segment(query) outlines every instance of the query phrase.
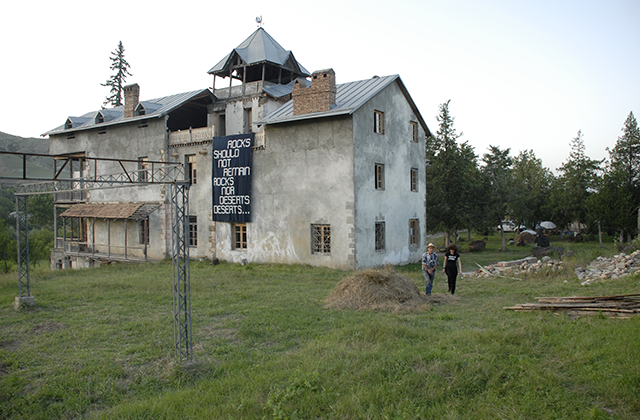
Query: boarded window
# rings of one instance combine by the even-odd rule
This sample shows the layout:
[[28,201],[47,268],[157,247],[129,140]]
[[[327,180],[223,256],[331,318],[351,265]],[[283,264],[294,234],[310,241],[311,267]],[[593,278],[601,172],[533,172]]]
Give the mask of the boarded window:
[[376,222],[375,225],[375,250],[378,251],[384,251],[385,249],[385,222]]
[[192,247],[197,247],[198,243],[198,237],[197,220],[197,216],[189,216],[189,246]]
[[384,112],[379,111],[375,110],[377,111],[374,111],[374,133],[380,134],[384,134],[385,133],[385,129]]
[[234,224],[234,249],[247,249],[247,224]]
[[378,190],[384,190],[384,165],[382,164],[375,164],[375,189]]
[[331,250],[331,234],[330,225],[318,224],[314,224],[312,227],[312,254],[330,254]]

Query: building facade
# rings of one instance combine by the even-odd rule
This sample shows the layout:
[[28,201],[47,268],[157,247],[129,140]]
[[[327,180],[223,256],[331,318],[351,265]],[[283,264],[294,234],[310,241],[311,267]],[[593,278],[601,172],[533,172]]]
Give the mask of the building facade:
[[[308,72],[261,27],[208,72],[214,76],[213,88],[147,101],[139,101],[140,87],[132,84],[125,89],[125,106],[68,118],[64,125],[49,132],[51,154],[78,156],[77,170],[70,175],[75,178],[90,177],[97,171],[118,173],[124,168],[143,181],[165,162],[180,163],[190,184],[189,217],[189,251],[191,257],[243,262],[306,264],[344,269],[357,269],[419,261],[425,242],[425,139],[431,133],[399,76],[395,75],[339,84],[332,69]],[[171,255],[171,213],[166,186],[149,184],[134,187],[97,190],[56,197],[56,221],[63,228],[52,254],[53,267],[84,267],[120,259],[158,259]],[[215,176],[216,142],[242,134],[251,140],[251,166],[242,173],[250,173],[250,196],[220,197],[216,185],[234,185],[231,177]],[[224,221],[218,213],[221,204],[237,203],[238,197],[251,205],[250,217],[236,221]],[[125,163],[106,163],[98,168],[83,164],[83,156],[125,159]],[[215,87],[220,79],[229,85]]]

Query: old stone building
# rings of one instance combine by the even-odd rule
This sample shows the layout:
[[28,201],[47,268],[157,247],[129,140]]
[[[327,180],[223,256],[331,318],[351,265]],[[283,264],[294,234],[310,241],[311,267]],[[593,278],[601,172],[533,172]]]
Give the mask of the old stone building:
[[[430,132],[400,77],[396,75],[338,84],[332,68],[309,73],[261,27],[209,71],[213,76],[213,88],[140,102],[142,88],[136,84],[125,88],[125,106],[69,117],[63,125],[49,132],[51,154],[72,154],[77,162],[74,178],[90,177],[94,171],[118,173],[121,169],[111,161],[94,168],[83,163],[83,156],[126,159],[122,165],[143,180],[165,161],[182,163],[191,185],[189,211],[189,249],[191,258],[215,258],[228,261],[299,263],[345,269],[362,268],[419,261],[424,245],[425,217],[425,138]],[[61,194],[56,197],[56,219],[63,232],[52,254],[54,267],[83,267],[118,259],[159,259],[171,254],[170,208],[165,185],[150,185]]]

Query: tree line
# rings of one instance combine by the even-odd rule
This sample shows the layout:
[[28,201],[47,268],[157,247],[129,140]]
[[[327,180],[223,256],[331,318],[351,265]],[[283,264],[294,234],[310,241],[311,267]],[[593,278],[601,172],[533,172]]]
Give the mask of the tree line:
[[[447,245],[457,237],[457,231],[465,229],[486,232],[502,225],[505,220],[511,220],[515,225],[535,229],[544,221],[551,220],[564,232],[569,225],[576,224],[581,233],[595,233],[603,231],[618,235],[620,242],[629,241],[638,233],[638,207],[640,203],[640,132],[633,112],[629,113],[614,147],[608,150],[608,158],[596,161],[587,156],[581,130],[570,142],[571,150],[565,162],[557,170],[557,175],[544,166],[533,150],[524,150],[513,156],[510,149],[491,145],[480,158],[468,141],[461,141],[462,133],[457,132],[447,101],[439,106],[437,133],[426,139],[426,192],[428,232],[445,232]],[[502,233],[502,247],[506,250],[505,237]]]

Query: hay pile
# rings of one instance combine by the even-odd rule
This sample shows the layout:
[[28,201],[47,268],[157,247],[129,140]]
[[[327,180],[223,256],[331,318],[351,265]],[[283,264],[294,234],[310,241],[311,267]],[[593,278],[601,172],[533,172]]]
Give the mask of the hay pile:
[[536,236],[528,232],[522,232],[516,236],[515,241],[516,244],[521,242],[522,241],[526,244],[531,244],[535,243],[536,237]]
[[371,269],[360,271],[350,277],[343,279],[337,286],[325,302],[325,307],[332,309],[344,309],[395,312],[410,312],[428,309],[431,303],[441,303],[450,302],[455,299],[449,295],[435,295],[427,296],[419,291],[418,287],[408,279],[394,272],[390,267],[383,270],[375,270]]

